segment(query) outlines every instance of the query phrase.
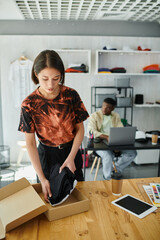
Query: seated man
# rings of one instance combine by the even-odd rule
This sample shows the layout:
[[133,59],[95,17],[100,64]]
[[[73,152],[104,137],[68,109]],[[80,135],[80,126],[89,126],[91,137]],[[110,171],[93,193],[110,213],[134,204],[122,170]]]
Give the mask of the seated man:
[[[108,141],[109,137],[109,133],[110,127],[123,127],[119,114],[113,111],[115,107],[116,103],[112,98],[105,98],[103,102],[101,110],[98,111],[90,115],[89,121],[88,124],[88,131],[92,131],[94,135],[94,138],[106,139]],[[113,163],[112,163],[114,156],[114,152],[109,150],[105,151],[96,151],[98,155],[102,158],[103,170],[103,175],[104,179],[108,180],[111,179],[111,175],[113,168]],[[137,154],[135,150],[121,150],[121,155],[118,159],[115,164],[118,172],[122,172],[125,167],[126,167],[133,161]]]

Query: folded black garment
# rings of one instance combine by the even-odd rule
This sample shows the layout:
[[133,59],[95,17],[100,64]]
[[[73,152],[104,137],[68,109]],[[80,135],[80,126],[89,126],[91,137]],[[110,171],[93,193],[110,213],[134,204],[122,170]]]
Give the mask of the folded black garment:
[[113,73],[126,73],[126,69],[124,68],[120,68],[116,67],[118,68],[112,68],[111,71]]
[[69,196],[75,187],[77,183],[77,181],[74,174],[70,171],[68,167],[65,167],[59,174],[59,170],[61,165],[57,163],[51,170],[50,175],[49,181],[52,194],[52,197],[48,197],[48,199],[51,205],[54,206],[59,204],[65,201]]
[[117,50],[117,48],[113,48],[107,49],[106,45],[105,47],[104,45],[103,50]]

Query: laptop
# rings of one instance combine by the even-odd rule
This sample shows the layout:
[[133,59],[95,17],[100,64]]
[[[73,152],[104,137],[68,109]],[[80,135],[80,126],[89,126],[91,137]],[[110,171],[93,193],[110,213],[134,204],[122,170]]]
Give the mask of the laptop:
[[104,143],[110,146],[119,145],[133,145],[135,142],[136,127],[112,127],[110,128],[109,143],[107,140],[103,140]]

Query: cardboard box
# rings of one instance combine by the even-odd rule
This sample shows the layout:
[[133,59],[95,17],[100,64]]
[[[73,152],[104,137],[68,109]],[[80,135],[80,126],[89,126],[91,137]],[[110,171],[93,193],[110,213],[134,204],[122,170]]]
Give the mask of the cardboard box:
[[85,196],[76,188],[73,191],[66,201],[61,204],[57,206],[52,207],[49,203],[45,202],[42,191],[41,184],[33,184],[33,186],[34,188],[41,198],[45,203],[48,209],[44,214],[45,214],[49,221],[51,221],[63,218],[69,216],[87,211],[89,208],[89,199]]
[[47,207],[44,202],[39,196],[31,184],[24,178],[21,179],[10,184],[0,189],[0,239],[6,238],[5,237],[5,233],[13,229],[27,221],[39,215],[47,210]]
[[43,213],[45,214],[49,221],[55,220],[76,214],[81,213],[89,209],[89,199],[82,194],[79,190],[75,188],[72,193],[67,200],[63,203],[57,206],[53,207],[48,203],[44,199],[42,191],[41,184],[35,184],[31,185],[27,179],[23,178],[0,189],[0,239],[5,238],[5,234],[9,231],[24,223],[33,218]]

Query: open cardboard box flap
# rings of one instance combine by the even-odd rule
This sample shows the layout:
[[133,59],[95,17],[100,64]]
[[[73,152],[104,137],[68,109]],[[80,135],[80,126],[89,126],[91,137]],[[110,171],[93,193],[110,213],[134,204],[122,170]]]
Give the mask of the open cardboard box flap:
[[23,178],[10,184],[0,189],[0,239],[6,238],[5,237],[5,233],[16,227],[48,210],[48,209],[44,202],[39,196],[33,187],[28,181],[27,179]]

